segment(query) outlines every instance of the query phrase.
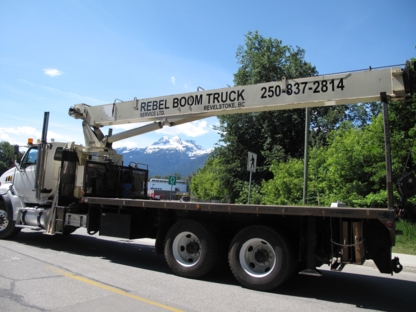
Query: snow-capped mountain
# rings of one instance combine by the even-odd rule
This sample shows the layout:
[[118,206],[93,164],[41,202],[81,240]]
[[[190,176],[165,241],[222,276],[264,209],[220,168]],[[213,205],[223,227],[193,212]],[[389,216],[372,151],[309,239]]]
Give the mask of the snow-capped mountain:
[[150,177],[157,175],[164,176],[179,173],[184,177],[193,172],[196,172],[198,168],[203,167],[208,156],[212,151],[213,149],[204,150],[201,146],[197,145],[195,141],[191,140],[182,140],[177,136],[172,137],[163,137],[151,145],[145,148],[128,148],[124,147],[116,149],[118,153],[123,155],[124,164],[127,165],[131,162],[135,162],[148,165]]
[[189,157],[199,156],[203,155],[208,154],[212,151],[212,149],[208,150],[204,150],[201,146],[197,145],[195,141],[189,140],[182,141],[177,135],[173,137],[162,137],[161,139],[145,149],[145,153],[149,154],[161,151],[177,151],[187,153]]

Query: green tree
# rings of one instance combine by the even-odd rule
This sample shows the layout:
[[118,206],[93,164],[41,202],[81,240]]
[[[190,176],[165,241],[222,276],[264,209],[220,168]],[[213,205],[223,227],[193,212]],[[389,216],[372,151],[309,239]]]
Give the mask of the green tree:
[[14,148],[15,147],[8,142],[4,141],[3,141],[1,142],[0,143],[0,175],[2,174],[8,169],[13,166]]
[[[296,158],[302,157],[303,153],[304,123],[305,113],[304,109],[278,111],[218,116],[220,124],[216,129],[220,131],[222,145],[217,146],[214,156],[221,159],[220,185],[227,190],[233,203],[239,197],[242,190],[240,181],[248,181],[248,174],[246,170],[247,152],[257,152],[257,171],[253,176],[253,184],[260,185],[262,180],[270,180],[274,175],[268,170],[274,160]],[[284,76],[289,79],[300,77],[312,76],[317,74],[316,68],[304,60],[305,51],[298,47],[294,48],[283,44],[278,39],[265,38],[256,31],[247,33],[244,45],[238,47],[236,57],[240,66],[234,77],[234,85],[244,85],[281,80]]]
[[[315,147],[311,149],[309,156],[309,172],[308,203],[328,206],[333,202],[339,200],[351,206],[363,201],[367,195],[376,190],[375,186],[380,182],[378,174],[386,171],[380,170],[380,164],[384,165],[383,160],[382,131],[381,136],[370,129],[365,128],[361,129],[345,122],[338,130],[334,130],[330,133],[327,146]],[[298,205],[302,203],[303,187],[303,162],[299,159],[291,159],[287,161],[275,162],[269,170],[275,175],[273,179],[263,182],[261,192],[263,196],[263,202],[267,204],[290,205]]]
[[197,174],[192,178],[190,186],[191,190],[193,196],[199,199],[211,199],[224,200],[226,193],[225,189],[220,186],[220,180],[218,177],[222,169],[219,164],[220,160],[217,158],[209,157],[205,164],[203,168],[198,169]]
[[[396,161],[399,171],[394,172],[393,181],[394,182],[404,174],[410,172],[416,173],[416,117],[414,112],[416,111],[416,94],[415,94],[404,101],[391,103],[389,106],[389,113],[390,127],[394,130],[394,134],[392,141],[393,166]],[[416,196],[411,197],[402,202],[399,202],[400,207],[405,209],[406,212],[405,217],[416,222]],[[416,85],[413,85],[413,92],[416,92]],[[416,62],[416,59],[412,58],[412,62]],[[416,84],[416,77],[414,77],[414,84]]]
[[175,176],[177,180],[180,180],[182,177],[183,176],[179,173],[172,173],[174,174],[166,175],[162,178],[165,179],[169,179],[170,176]]
[[274,162],[269,170],[274,174],[274,178],[267,181],[263,181],[261,191],[263,195],[262,203],[273,205],[298,205],[302,203],[303,181],[303,161],[299,159],[291,159],[285,162]]
[[[357,113],[349,124],[343,123],[339,130],[331,132],[328,148],[320,149],[313,149],[309,163],[309,170],[310,192],[316,191],[318,204],[323,204],[327,205],[338,199],[345,201],[349,206],[370,207],[387,207],[387,201],[384,132],[383,116],[379,114],[381,107],[380,103],[368,103],[364,105],[351,106]],[[388,103],[390,130],[393,184],[406,172],[414,172],[416,167],[413,159],[416,151],[415,141],[416,127],[416,117],[414,113],[416,109],[416,99],[414,95],[404,101]],[[408,208],[414,210],[416,199],[411,197],[408,202]],[[395,188],[394,197],[398,204],[399,196]],[[371,116],[372,122],[368,122]]]
[[[250,189],[250,204],[254,205],[263,203],[263,196],[260,191],[261,191],[261,186],[252,183]],[[238,183],[240,191],[240,196],[236,199],[235,203],[240,204],[247,204],[248,199],[249,183],[248,181],[239,181]]]
[[[313,150],[311,162],[315,168],[309,173],[314,176],[309,185],[309,198],[315,203],[326,205],[335,199],[340,199],[355,204],[374,195],[369,202],[374,202],[385,189],[385,182],[380,179],[385,173],[380,170],[382,161],[377,158],[373,165],[365,159],[369,156],[376,156],[374,152],[357,150],[358,146],[348,146],[348,144],[364,144],[364,149],[366,143],[359,130],[364,129],[379,115],[381,108],[380,103],[366,103],[357,105],[346,105],[330,107],[320,107],[311,109],[311,139],[309,143]],[[226,191],[231,202],[243,202],[247,192],[248,173],[246,170],[247,152],[257,152],[257,172],[253,174],[253,185],[261,185],[276,176],[274,170],[270,170],[272,164],[290,163],[297,159],[303,158],[305,109],[299,109],[220,116],[218,130],[222,136],[212,156],[218,159],[214,186]],[[238,47],[236,57],[240,66],[234,77],[234,85],[245,85],[280,80],[284,77],[291,79],[299,77],[313,76],[317,74],[316,68],[304,60],[305,51],[298,47],[294,48],[284,45],[277,39],[265,38],[256,32],[246,34],[245,44]],[[403,127],[401,135],[408,139],[411,135],[411,128],[414,123],[415,100],[411,105],[407,102],[394,106],[390,120]],[[344,161],[337,158],[336,144],[343,149],[348,160]],[[347,136],[346,146],[338,142],[334,130],[341,128],[338,136]],[[364,165],[367,169],[354,175],[358,167],[354,167],[348,174],[349,165]],[[294,203],[297,197],[287,198],[283,194],[279,200]],[[407,171],[414,167],[412,157],[406,164]],[[408,153],[401,153],[399,162],[403,164]],[[410,151],[409,139],[406,144],[400,144],[401,148]],[[290,168],[285,168],[288,178],[297,176],[290,172]],[[381,145],[382,130],[375,139]],[[329,175],[337,170],[336,179]],[[371,180],[352,180],[355,177]],[[352,143],[355,135],[358,143]]]
[[[309,169],[308,204],[314,204],[328,206],[333,202],[339,200],[352,207],[377,207],[381,208],[387,206],[385,154],[383,126],[383,115],[375,117],[372,123],[360,128],[350,122],[345,122],[336,130],[330,132],[327,146],[316,147],[312,148],[309,154]],[[272,165],[270,170],[274,174],[274,178],[268,181],[263,181],[261,192],[263,196],[263,202],[267,204],[289,204],[293,205],[300,204],[302,199],[303,171],[303,164],[301,160],[292,159],[288,161],[277,161]],[[391,129],[391,147],[393,183],[409,168],[402,160],[415,153],[416,149],[413,139],[404,138],[402,129]],[[416,133],[416,125],[408,130],[409,136],[414,138]],[[416,203],[416,198],[410,198],[408,208],[413,208]],[[399,199],[398,191],[394,189],[394,197],[397,203]]]
[[380,186],[386,184],[380,179],[385,176],[384,147],[383,139],[382,116],[379,116],[372,124],[361,129],[355,127],[350,123],[346,123],[339,129],[331,133],[331,141],[324,155],[326,161],[322,164],[320,180],[324,181],[322,193],[322,199],[321,204],[328,206],[332,202],[339,200],[344,202],[350,206],[354,206],[356,201],[361,200],[368,194],[376,190]]
[[250,32],[245,36],[245,44],[238,47],[236,55],[237,61],[240,65],[236,74],[234,74],[234,85],[245,85],[263,82],[277,81],[285,77],[289,79],[300,77],[312,76],[317,74],[316,68],[304,60],[305,51],[297,46],[295,49],[290,46],[285,45],[279,40],[271,38],[265,38],[256,31]]

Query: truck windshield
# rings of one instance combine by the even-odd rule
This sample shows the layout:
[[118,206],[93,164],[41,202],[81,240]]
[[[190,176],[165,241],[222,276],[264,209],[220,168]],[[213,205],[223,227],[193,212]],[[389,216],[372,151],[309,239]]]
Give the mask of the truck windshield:
[[37,159],[38,153],[38,152],[37,148],[31,148],[26,154],[24,158],[23,162],[27,165],[35,164]]

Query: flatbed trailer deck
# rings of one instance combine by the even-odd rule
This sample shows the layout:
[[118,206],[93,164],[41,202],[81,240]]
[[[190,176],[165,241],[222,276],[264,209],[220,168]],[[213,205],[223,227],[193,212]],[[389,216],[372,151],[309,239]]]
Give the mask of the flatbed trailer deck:
[[376,219],[385,224],[390,221],[395,219],[396,211],[384,208],[368,208],[346,207],[339,207],[335,208],[318,206],[296,206],[274,205],[260,205],[240,204],[218,203],[194,202],[189,202],[185,203],[181,202],[165,200],[150,200],[136,199],[114,198],[84,197],[80,202],[91,204],[95,204],[113,206],[117,206],[134,207],[148,209],[154,209],[177,210],[201,212],[211,213],[215,212],[233,214],[275,215],[286,216],[312,216],[326,218],[334,217],[339,218]]
[[[164,200],[152,200],[121,198],[89,197],[83,197],[81,202],[92,207],[98,207],[106,216],[111,213],[111,218],[116,219],[118,215],[134,215],[138,212],[142,217],[152,215],[157,216],[157,230],[151,238],[156,238],[156,252],[162,255],[168,228],[180,220],[195,220],[215,229],[228,253],[231,240],[239,232],[250,226],[267,226],[280,233],[290,242],[296,263],[303,263],[298,271],[302,274],[315,275],[321,275],[315,268],[324,264],[330,265],[334,270],[338,270],[349,263],[362,265],[366,259],[373,259],[380,271],[384,273],[392,273],[400,265],[398,261],[390,258],[391,248],[395,243],[395,227],[396,211],[392,209],[380,208],[366,208],[306,206],[260,205],[198,202],[183,202]],[[138,221],[126,220],[122,228],[130,228],[136,226],[144,226]],[[133,235],[126,234],[126,238],[140,238]]]

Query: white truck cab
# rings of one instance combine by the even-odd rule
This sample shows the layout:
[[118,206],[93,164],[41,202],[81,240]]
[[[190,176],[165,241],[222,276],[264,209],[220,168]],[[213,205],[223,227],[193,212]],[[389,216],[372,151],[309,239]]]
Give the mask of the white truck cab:
[[[24,224],[30,224],[29,219],[35,219],[41,215],[41,211],[47,211],[52,205],[57,189],[63,149],[67,143],[52,142],[45,145],[44,152],[44,160],[41,165],[38,164],[40,155],[40,143],[34,144],[28,144],[28,148],[21,160],[15,162],[15,167],[8,170],[0,177],[0,193],[2,197],[1,203],[0,228],[0,234],[5,234],[10,226],[9,223]],[[42,174],[37,175],[37,170]],[[35,221],[31,223],[39,223]]]
[[40,169],[44,172],[44,176],[41,182],[40,198],[37,198],[36,193],[36,172],[38,157],[38,145],[36,144],[29,146],[29,148],[21,159],[20,163],[16,163],[16,167],[9,170],[6,174],[12,176],[11,180],[7,181],[14,186],[14,191],[23,204],[43,204],[52,203],[53,197],[56,191],[57,182],[59,177],[59,170],[61,162],[63,149],[66,144],[64,143],[53,142],[48,144],[47,148],[45,165]]

